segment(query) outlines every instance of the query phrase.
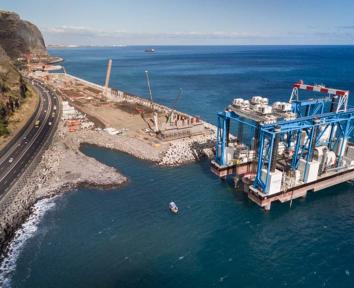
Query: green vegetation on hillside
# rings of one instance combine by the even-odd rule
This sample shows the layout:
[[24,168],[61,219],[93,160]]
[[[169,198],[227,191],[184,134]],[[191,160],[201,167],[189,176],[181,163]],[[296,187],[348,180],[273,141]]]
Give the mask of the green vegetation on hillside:
[[21,75],[16,69],[10,62],[0,62],[0,136],[6,135],[10,134],[7,128],[9,118],[15,110],[19,108],[22,103],[26,98],[31,96],[33,92],[25,81]]
[[16,13],[9,12],[0,10],[0,137],[6,135],[10,132],[8,128],[10,118],[26,99],[30,97],[35,93],[29,84],[24,79],[20,73],[19,70],[23,64],[18,58],[26,55],[39,56],[47,56],[47,52],[42,35],[38,28],[30,22],[22,20]]

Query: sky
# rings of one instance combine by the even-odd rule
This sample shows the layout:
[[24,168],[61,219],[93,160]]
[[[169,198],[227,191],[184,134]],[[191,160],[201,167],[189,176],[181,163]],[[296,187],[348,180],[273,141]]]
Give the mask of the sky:
[[18,13],[22,18],[30,21],[38,26],[43,34],[47,45],[191,45],[219,45],[258,44],[262,45],[279,44],[354,44],[354,0],[225,0],[83,0],[0,0],[0,9]]

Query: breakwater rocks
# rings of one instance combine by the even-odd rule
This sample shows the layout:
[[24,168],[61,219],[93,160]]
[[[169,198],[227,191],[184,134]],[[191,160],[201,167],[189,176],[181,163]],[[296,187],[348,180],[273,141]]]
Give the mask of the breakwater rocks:
[[58,130],[49,149],[45,151],[39,163],[36,167],[26,179],[24,184],[16,192],[16,185],[9,193],[8,199],[3,199],[0,208],[0,248],[2,252],[7,245],[8,240],[12,238],[16,230],[32,212],[33,206],[38,200],[54,196],[82,185],[88,185],[98,187],[116,187],[128,180],[115,169],[99,162],[92,158],[86,156],[80,152],[77,145],[71,145],[74,143],[65,131],[63,125],[59,124]]
[[214,151],[216,140],[216,133],[217,129],[216,126],[206,122],[203,122],[203,124],[210,132],[209,136],[206,134],[192,137],[190,138],[184,138],[172,141],[167,151],[163,155],[163,156],[159,162],[159,165],[164,166],[176,166],[187,163],[199,160],[206,157],[210,159],[214,158]]
[[58,141],[49,149],[44,154],[42,160],[31,182],[29,183],[36,188],[36,194],[37,198],[41,198],[55,195],[63,189],[65,190],[84,185],[100,187],[116,187],[126,181],[126,177],[122,175],[115,169],[105,165],[92,158],[86,156],[79,151],[75,146],[71,146],[64,136],[62,141]]
[[199,160],[205,157],[211,158],[213,155],[212,149],[215,147],[215,141],[209,137],[201,136],[193,137],[193,139],[183,138],[185,139],[176,140],[171,143],[169,148],[163,156],[158,165],[165,166],[175,166]]
[[70,146],[77,150],[79,149],[80,145],[86,143],[105,148],[124,152],[140,159],[152,161],[162,166],[175,166],[199,160],[204,157],[209,157],[210,159],[214,155],[212,151],[215,146],[215,136],[214,129],[211,130],[211,135],[202,135],[170,141],[164,145],[156,146],[149,144],[145,141],[125,135],[111,135],[104,131],[90,130],[82,130],[67,136],[67,140],[71,142]]
[[158,162],[166,151],[166,147],[155,147],[142,140],[125,135],[111,135],[103,130],[99,131],[95,130],[82,130],[67,136],[69,137],[66,139],[71,142],[71,146],[78,150],[81,144],[90,144],[101,147],[105,148],[124,152],[143,160],[149,160],[154,162]]
[[117,187],[126,181],[126,177],[122,175],[115,169],[101,163],[94,159],[87,156],[80,152],[80,146],[86,143],[127,153],[141,159],[149,160],[163,166],[174,166],[201,159],[203,157],[213,155],[212,150],[215,145],[215,136],[211,128],[211,135],[203,135],[170,141],[164,145],[155,146],[142,140],[126,135],[111,135],[103,130],[91,129],[86,129],[71,133],[69,133],[62,120],[50,146],[43,154],[37,166],[28,174],[20,188],[5,204],[2,198],[0,202],[0,248],[3,252],[8,240],[12,238],[17,229],[33,211],[34,204],[40,199],[52,197],[80,186],[111,187]]
[[17,230],[13,238],[7,249],[6,259],[0,263],[0,287],[11,287],[11,277],[16,268],[17,260],[25,244],[28,239],[34,236],[38,228],[39,223],[47,211],[55,206],[55,198],[47,198],[39,201],[33,206],[31,215],[26,219],[25,223],[21,225],[21,228]]

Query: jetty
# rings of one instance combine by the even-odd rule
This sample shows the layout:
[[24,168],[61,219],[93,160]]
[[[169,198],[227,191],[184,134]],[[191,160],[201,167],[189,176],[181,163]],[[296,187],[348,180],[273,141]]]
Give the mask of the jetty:
[[[215,139],[216,127],[204,121],[200,117],[181,112],[174,107],[170,107],[154,102],[151,95],[150,99],[137,96],[127,92],[109,86],[112,63],[109,59],[104,85],[100,85],[69,74],[64,69],[64,73],[50,73],[42,70],[38,70],[31,73],[32,77],[38,79],[53,89],[63,100],[63,113],[64,125],[70,133],[77,131],[93,124],[96,129],[100,129],[112,134],[129,137],[142,142],[161,155],[165,155],[160,162],[165,165],[181,164],[187,161],[193,161],[203,155],[211,155]],[[73,110],[78,111],[88,119],[90,123],[76,115]],[[189,148],[193,143],[194,151]]]
[[46,126],[54,128],[52,137],[48,140],[46,148],[39,154],[35,158],[24,174],[0,201],[0,250],[5,251],[8,242],[13,236],[15,231],[29,215],[34,204],[40,199],[54,196],[74,189],[81,186],[88,186],[102,188],[118,187],[128,179],[115,169],[85,155],[81,151],[81,145],[90,144],[95,146],[124,152],[138,158],[148,160],[163,166],[174,166],[197,160],[203,157],[213,155],[212,151],[214,146],[216,127],[196,117],[180,112],[175,109],[156,103],[150,99],[143,98],[109,87],[109,81],[111,61],[109,61],[105,84],[101,85],[93,83],[66,73],[65,68],[63,73],[53,73],[49,64],[45,69],[37,63],[30,64],[29,69],[22,71],[25,77],[47,89],[49,94],[55,96],[58,101],[53,104],[51,110],[47,109],[48,119],[57,119],[56,123],[51,122]]

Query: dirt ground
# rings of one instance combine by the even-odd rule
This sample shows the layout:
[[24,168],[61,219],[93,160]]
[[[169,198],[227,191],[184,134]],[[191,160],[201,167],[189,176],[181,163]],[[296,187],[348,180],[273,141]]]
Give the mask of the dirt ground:
[[[102,91],[100,91],[96,88],[86,85],[82,82],[75,79],[66,79],[66,81],[57,83],[54,86],[59,89],[61,96],[78,110],[86,115],[91,121],[95,123],[96,127],[103,128],[111,127],[119,130],[124,129],[126,135],[140,139],[149,141],[155,145],[162,144],[156,137],[156,135],[150,135],[149,130],[153,130],[153,120],[152,107],[143,106],[139,104],[134,104],[126,102],[119,103],[107,101],[101,95]],[[159,123],[167,122],[165,115],[159,115]],[[49,82],[50,82],[54,79],[48,78]]]
[[[151,108],[136,106],[140,111],[136,110],[133,104],[125,103],[118,103],[120,104],[109,102],[96,105],[89,103],[82,104],[76,100],[73,104],[79,110],[84,113],[99,127],[100,127],[99,122],[105,126],[100,128],[103,128],[110,127],[121,130],[122,129],[126,129],[125,134],[132,137],[150,142],[151,145],[155,146],[164,145],[161,141],[154,136],[150,135],[147,129],[152,130],[153,126]],[[163,115],[159,115],[159,122],[166,121],[166,119]],[[144,110],[142,115],[142,110]]]
[[[101,128],[114,128],[123,131],[125,136],[139,140],[144,142],[157,150],[165,150],[170,144],[174,143],[177,139],[170,141],[161,137],[157,137],[154,132],[153,113],[153,107],[149,105],[140,104],[129,101],[125,102],[116,102],[107,100],[104,94],[104,88],[96,87],[94,85],[89,85],[84,81],[71,76],[65,77],[61,75],[44,75],[45,81],[58,91],[63,100],[67,101],[78,110],[87,116],[90,121],[94,122],[96,127]],[[167,116],[161,112],[158,116],[159,127],[161,128],[167,121]]]

